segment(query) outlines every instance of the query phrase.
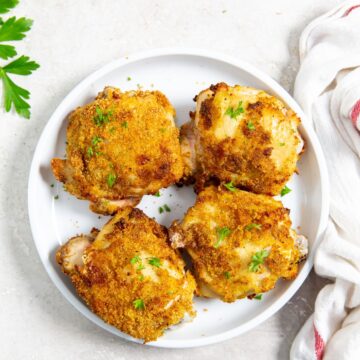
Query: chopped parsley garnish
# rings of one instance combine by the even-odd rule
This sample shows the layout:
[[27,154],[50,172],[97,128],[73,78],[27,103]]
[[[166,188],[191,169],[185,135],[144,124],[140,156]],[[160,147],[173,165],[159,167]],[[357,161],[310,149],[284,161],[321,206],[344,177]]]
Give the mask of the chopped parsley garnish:
[[281,142],[280,144],[279,142],[279,146],[285,146],[285,142]]
[[158,197],[162,196],[161,195],[159,190],[158,192],[154,194],[154,196]]
[[244,113],[244,110],[242,106],[242,101],[240,101],[237,108],[234,108],[230,107],[226,110],[225,114],[230,116],[232,119],[236,119],[240,114]]
[[166,212],[171,212],[171,208],[166,204],[162,206],[164,207],[162,208],[164,208]]
[[258,300],[262,300],[262,294],[257,294],[259,295],[254,296],[254,299]]
[[145,307],[144,303],[142,299],[137,299],[133,301],[133,305],[136,310],[144,310],[145,308]]
[[128,123],[129,122],[125,121],[121,123],[121,127],[126,128],[128,128]]
[[252,121],[250,121],[247,123],[247,127],[250,131],[254,131],[255,129],[255,127]]
[[245,225],[245,230],[249,231],[255,228],[255,229],[260,230],[261,230],[262,226],[261,224],[253,223],[250,224],[246,226]]
[[141,263],[137,268],[136,270],[140,271],[141,270],[145,269],[145,266]]
[[52,184],[49,186],[53,188],[54,186],[54,184]]
[[156,257],[153,257],[149,259],[148,262],[151,265],[159,268],[160,266],[161,268],[162,263],[161,265],[161,261],[160,259]]
[[165,133],[166,129],[167,128],[161,128],[159,129],[161,133]]
[[109,122],[112,115],[112,112],[110,111],[106,113],[105,114],[99,106],[96,106],[96,114],[93,119],[96,125],[99,126],[104,125],[104,124]]
[[231,234],[231,230],[227,227],[223,227],[221,228],[217,228],[216,230],[217,240],[214,246],[216,248],[218,248],[225,239],[225,238]]
[[92,157],[94,154],[93,148],[92,147],[88,147],[87,152],[88,157]]
[[165,210],[161,207],[159,207],[158,210],[161,215],[164,211]]
[[141,281],[145,280],[144,279],[144,275],[141,275],[137,278]]
[[116,128],[117,127],[111,127],[109,130],[110,134],[113,134],[115,132]]
[[256,272],[259,268],[260,265],[264,263],[265,258],[269,256],[269,252],[265,249],[262,250],[257,252],[252,256],[252,257],[251,261],[249,265],[249,271],[254,272]]
[[95,146],[103,140],[102,138],[98,136],[94,136],[91,141],[92,145],[93,145]]
[[59,195],[57,195],[53,198],[56,200],[60,199],[59,198]]
[[109,187],[113,187],[114,183],[115,185],[116,179],[116,175],[114,173],[110,173],[107,178],[107,183]]
[[231,180],[230,182],[229,182],[223,185],[228,189],[228,190],[233,192],[237,191],[237,189],[233,184]]
[[286,186],[281,190],[280,196],[281,194],[281,198],[282,197],[291,192],[292,190]]
[[230,276],[230,272],[226,271],[225,273],[224,271],[224,276],[226,279],[230,279],[231,275]]
[[127,78],[127,81],[131,81],[131,77],[129,75]]
[[141,258],[138,256],[134,256],[130,261],[131,264],[136,264],[136,263],[141,261]]

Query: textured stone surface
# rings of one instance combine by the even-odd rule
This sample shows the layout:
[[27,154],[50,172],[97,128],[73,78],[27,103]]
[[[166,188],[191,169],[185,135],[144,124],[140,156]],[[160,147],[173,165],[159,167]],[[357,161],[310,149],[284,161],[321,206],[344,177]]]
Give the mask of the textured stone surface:
[[0,112],[0,359],[39,359],[116,360],[145,358],[151,360],[192,358],[197,359],[287,359],[290,345],[296,333],[312,310],[316,294],[325,282],[312,273],[293,299],[275,315],[257,328],[243,335],[220,344],[196,349],[182,350],[158,349],[131,344],[109,334],[94,325],[82,316],[63,298],[50,281],[41,265],[31,236],[27,211],[27,182],[31,158],[42,129],[55,108],[66,94],[84,77],[107,62],[135,51],[158,47],[181,46],[208,48],[239,57],[250,62],[269,74],[290,91],[298,67],[297,46],[300,32],[309,21],[341,1],[336,0],[302,1],[277,0],[267,1],[254,0],[250,1],[180,0],[176,1],[114,0],[28,0],[21,3],[11,14],[32,17],[35,21],[33,29],[25,40],[18,44],[19,53],[29,55],[41,64],[41,68],[30,77],[19,78],[18,82],[31,90],[32,118],[28,121]]

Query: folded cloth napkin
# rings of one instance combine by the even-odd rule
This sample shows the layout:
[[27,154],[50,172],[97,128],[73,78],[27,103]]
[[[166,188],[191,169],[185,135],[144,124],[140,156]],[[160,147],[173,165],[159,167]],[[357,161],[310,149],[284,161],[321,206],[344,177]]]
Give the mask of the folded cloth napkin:
[[360,0],[345,2],[331,11],[315,20],[306,27],[300,38],[300,69],[295,82],[294,96],[312,122],[324,151],[330,178],[330,216],[328,226],[315,255],[315,270],[318,275],[332,279],[333,283],[325,286],[320,292],[316,300],[314,313],[308,320],[298,334],[291,348],[290,355],[291,360],[360,360],[360,354],[360,131]]

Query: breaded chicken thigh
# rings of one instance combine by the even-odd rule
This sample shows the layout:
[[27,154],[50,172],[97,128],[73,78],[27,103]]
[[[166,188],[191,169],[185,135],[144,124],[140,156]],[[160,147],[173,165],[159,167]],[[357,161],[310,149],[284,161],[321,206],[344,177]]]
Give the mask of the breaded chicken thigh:
[[57,251],[56,258],[64,273],[69,276],[78,293],[84,300],[92,311],[108,323],[136,338],[143,339],[147,342],[155,340],[170,326],[178,323],[187,315],[194,316],[192,301],[195,288],[195,281],[191,274],[184,270],[185,263],[176,251],[169,246],[167,230],[145,215],[141,210],[128,207],[118,212],[100,231],[93,229],[90,235],[82,235],[72,238]]
[[231,87],[224,83],[219,83],[201,92],[195,97],[196,103],[196,112],[191,114],[192,120],[181,128],[181,142],[185,168],[183,182],[190,182],[195,179],[197,191],[201,191],[207,182],[214,179],[219,182],[231,182],[236,186],[243,188],[252,192],[277,196],[296,170],[296,165],[303,143],[297,128],[300,122],[299,117],[281,101],[263,91],[248,87],[243,87],[238,85]]
[[279,278],[290,279],[295,278],[298,272],[298,263],[307,255],[307,243],[305,238],[296,234],[291,228],[291,223],[288,212],[281,203],[268,196],[254,194],[240,190],[228,191],[222,186],[218,188],[210,185],[198,195],[195,205],[189,209],[181,223],[174,222],[170,229],[170,239],[174,248],[185,248],[192,260],[199,294],[206,297],[217,297],[226,302],[231,302],[248,296],[251,297],[270,290],[274,287]]
[[76,109],[70,114],[67,135],[66,159],[52,159],[52,167],[55,177],[64,184],[66,190],[80,199],[86,199],[90,201],[92,210],[99,213],[111,214],[123,206],[135,206],[144,194],[155,194],[159,189],[169,186],[181,178],[183,169],[179,140],[179,132],[174,123],[175,110],[164,95],[158,91],[134,91],[122,92],[118,89],[107,87],[97,97],[95,101]]

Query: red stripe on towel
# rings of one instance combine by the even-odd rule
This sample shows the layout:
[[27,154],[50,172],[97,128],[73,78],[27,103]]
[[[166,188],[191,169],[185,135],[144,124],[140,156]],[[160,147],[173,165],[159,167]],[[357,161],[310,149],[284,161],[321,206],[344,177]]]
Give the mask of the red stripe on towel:
[[318,360],[322,360],[324,354],[325,346],[324,340],[322,338],[318,332],[315,326],[314,326],[315,344],[315,349],[316,359]]
[[355,104],[353,108],[352,109],[351,114],[350,116],[353,124],[357,129],[357,120],[360,115],[360,98]]
[[348,16],[351,12],[357,8],[360,8],[360,4],[358,5],[356,5],[351,7],[344,13],[343,17]]

